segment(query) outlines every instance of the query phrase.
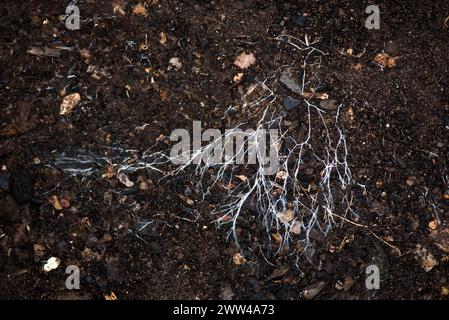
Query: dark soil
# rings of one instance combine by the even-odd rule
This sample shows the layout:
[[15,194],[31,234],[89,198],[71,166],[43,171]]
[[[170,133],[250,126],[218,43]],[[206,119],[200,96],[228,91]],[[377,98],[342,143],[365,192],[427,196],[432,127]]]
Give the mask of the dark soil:
[[[444,233],[449,221],[449,20],[448,1],[378,1],[381,11],[381,30],[365,29],[367,1],[256,1],[147,1],[147,16],[131,13],[138,1],[119,0],[126,14],[114,13],[111,1],[80,0],[81,30],[68,31],[60,17],[69,1],[5,1],[0,8],[0,168],[0,299],[102,299],[113,292],[120,299],[300,299],[304,289],[325,282],[318,299],[445,299],[449,293],[448,235]],[[360,218],[354,223],[340,221],[326,238],[314,236],[314,256],[296,258],[287,251],[276,254],[260,236],[246,243],[246,264],[235,264],[232,257],[239,251],[225,229],[215,229],[209,200],[201,201],[189,172],[163,181],[158,173],[144,169],[128,175],[136,186],[127,189],[115,176],[107,177],[109,159],[126,159],[125,150],[168,149],[171,130],[192,127],[192,120],[203,120],[203,127],[223,129],[229,124],[222,118],[229,106],[241,105],[241,93],[256,79],[265,79],[293,56],[272,38],[282,34],[320,39],[316,46],[330,54],[324,57],[318,74],[329,96],[342,104],[353,179],[366,186],[366,194],[357,194],[353,205]],[[58,165],[62,155],[90,160],[91,175],[70,175]],[[253,53],[258,63],[246,71],[241,85],[232,81],[239,70],[232,62],[242,50]],[[365,289],[365,268],[372,263],[380,266],[381,284],[379,291]],[[81,273],[81,290],[68,291],[65,287],[67,265],[78,265]],[[80,92],[81,104],[67,116],[58,113],[64,95]],[[430,252],[438,263],[427,273],[415,257],[417,244]],[[383,51],[396,59],[396,66],[383,69],[372,60]],[[60,57],[28,54],[31,47],[59,49]],[[62,260],[59,268],[47,273],[42,267],[51,256]],[[183,61],[180,70],[167,68],[173,56]],[[251,229],[256,222],[247,219],[243,228]],[[248,116],[243,113],[235,115],[235,122]],[[167,36],[161,45],[161,31]],[[351,47],[354,55],[344,54]],[[294,120],[295,109],[288,111]],[[74,48],[62,51],[61,46]]]

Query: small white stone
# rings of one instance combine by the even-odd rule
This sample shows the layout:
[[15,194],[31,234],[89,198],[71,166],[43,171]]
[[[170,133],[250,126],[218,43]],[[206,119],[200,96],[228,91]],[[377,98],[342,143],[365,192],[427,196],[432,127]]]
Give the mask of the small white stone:
[[50,272],[52,270],[57,269],[61,262],[62,261],[58,258],[56,257],[52,257],[50,258],[49,258],[43,268],[46,272]]

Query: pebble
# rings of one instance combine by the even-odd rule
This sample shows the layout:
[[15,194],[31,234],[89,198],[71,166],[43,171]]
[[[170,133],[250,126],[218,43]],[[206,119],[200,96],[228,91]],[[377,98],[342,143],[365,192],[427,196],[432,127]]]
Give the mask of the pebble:
[[131,181],[126,174],[122,173],[121,172],[118,176],[119,181],[127,187],[129,188],[134,186],[134,182]]

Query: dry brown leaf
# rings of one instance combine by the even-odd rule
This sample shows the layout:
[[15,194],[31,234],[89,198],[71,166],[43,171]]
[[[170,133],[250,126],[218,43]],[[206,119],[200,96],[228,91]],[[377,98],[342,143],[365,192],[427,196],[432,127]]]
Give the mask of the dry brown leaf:
[[6,126],[0,130],[0,136],[5,137],[13,136],[18,134],[19,132],[18,128],[14,125],[11,124]]
[[244,175],[236,175],[236,179],[237,178],[243,182],[247,182],[248,181],[248,177]]
[[62,210],[63,208],[57,196],[55,195],[54,195],[49,198],[49,201],[56,210]]
[[242,69],[246,69],[255,64],[256,63],[256,59],[255,56],[251,53],[242,52],[236,59],[234,62],[234,66],[235,65]]
[[283,171],[279,171],[278,173],[277,171],[276,178],[282,180],[283,180],[287,179],[288,175],[287,172]]
[[431,223],[430,221],[428,225],[429,229],[434,230],[436,230],[438,226],[438,220],[434,219],[436,220],[432,220]]
[[294,214],[292,210],[290,209],[286,209],[288,210],[285,210],[278,215],[278,218],[284,223],[288,223],[293,220],[294,216]]
[[326,93],[309,92],[305,92],[301,95],[306,99],[310,99],[308,98],[314,97],[321,100],[325,100],[329,99],[329,95]]
[[142,15],[146,17],[148,14],[145,6],[140,3],[138,3],[133,9],[133,14],[138,15]]
[[112,3],[113,7],[113,10],[114,14],[119,13],[117,14],[124,15],[126,14],[124,8],[124,0],[116,0]]
[[167,34],[164,32],[160,32],[160,38],[159,42],[161,45],[166,46],[167,44]]
[[77,107],[81,100],[81,97],[79,93],[74,93],[68,95],[64,97],[60,107],[60,115],[64,115],[69,113],[71,112]]
[[395,58],[394,58],[390,56],[386,53],[380,53],[375,56],[374,61],[375,62],[384,67],[392,68],[392,67],[396,66]]
[[421,267],[426,272],[431,271],[437,264],[438,266],[438,262],[431,252],[430,252],[424,247],[419,244],[418,244],[415,249],[415,256],[416,260],[420,263]]
[[108,165],[105,170],[105,173],[101,176],[104,178],[108,178],[108,179],[112,178],[116,175],[116,171],[112,165]]
[[240,253],[235,253],[233,256],[233,263],[236,265],[240,265],[246,262],[246,260],[242,254]]
[[110,301],[114,300],[118,300],[117,296],[116,295],[112,290],[110,295],[105,295],[105,300]]
[[290,229],[291,233],[292,233],[296,235],[300,235],[301,233],[301,223],[298,221],[294,221],[292,224]]
[[277,243],[281,243],[282,241],[282,237],[280,233],[272,233],[271,235],[275,242]]
[[360,71],[363,67],[364,66],[360,63],[357,63],[353,65],[352,64],[351,68],[357,71]]

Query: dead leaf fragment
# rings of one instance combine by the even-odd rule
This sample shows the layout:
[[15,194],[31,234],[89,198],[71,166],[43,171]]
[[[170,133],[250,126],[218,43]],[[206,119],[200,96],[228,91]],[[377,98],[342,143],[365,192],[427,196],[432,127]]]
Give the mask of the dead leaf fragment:
[[237,178],[243,182],[247,182],[248,181],[248,177],[244,175],[236,175],[236,179]]
[[418,244],[415,249],[415,259],[419,262],[421,267],[425,272],[431,271],[437,264],[438,266],[438,262],[434,256],[424,247],[419,244]]
[[165,32],[160,32],[160,38],[159,43],[164,46],[168,45],[167,44],[167,36]]
[[235,253],[233,256],[233,263],[236,265],[240,265],[246,262],[246,260],[242,254],[240,253]]
[[288,175],[288,173],[284,171],[280,171],[276,174],[276,178],[282,180],[283,180],[287,179]]
[[449,287],[445,286],[441,287],[441,295],[446,296],[448,296],[449,294]]
[[100,254],[87,247],[82,251],[81,255],[84,261],[89,262],[95,261],[99,261],[101,258]]
[[113,178],[116,174],[116,171],[112,165],[108,165],[105,169],[105,173],[103,174],[102,175],[103,178],[107,178],[109,179]]
[[49,201],[56,210],[62,210],[63,208],[57,196],[55,195],[54,195],[50,197]]
[[276,243],[281,243],[282,241],[282,235],[279,233],[272,233],[271,235],[273,239]]
[[386,53],[380,53],[375,56],[374,61],[375,62],[384,67],[392,68],[392,67],[396,66],[396,63],[395,58],[394,58],[390,56]]
[[298,221],[294,221],[291,226],[290,231],[292,233],[296,235],[300,235],[301,233],[301,222]]
[[357,63],[353,65],[351,65],[351,68],[357,71],[361,71],[359,70],[363,69],[363,65],[361,63]]
[[256,59],[255,56],[251,53],[242,52],[236,59],[234,62],[234,66],[235,65],[242,69],[246,69],[255,64],[256,63]]
[[113,10],[114,14],[119,13],[117,14],[124,15],[125,15],[125,11],[123,5],[124,7],[124,1],[122,0],[117,0],[115,1],[114,1],[112,5],[113,5]]
[[105,300],[109,301],[118,300],[118,299],[116,295],[112,290],[111,293],[109,295],[105,295]]
[[133,14],[138,15],[142,15],[146,17],[148,14],[145,6],[140,3],[138,3],[133,9]]
[[289,209],[285,210],[278,215],[279,219],[284,223],[288,223],[293,220],[294,216],[293,210]]
[[60,107],[60,115],[64,115],[69,113],[71,112],[77,107],[81,100],[81,97],[79,93],[74,93],[68,95],[64,97]]

